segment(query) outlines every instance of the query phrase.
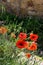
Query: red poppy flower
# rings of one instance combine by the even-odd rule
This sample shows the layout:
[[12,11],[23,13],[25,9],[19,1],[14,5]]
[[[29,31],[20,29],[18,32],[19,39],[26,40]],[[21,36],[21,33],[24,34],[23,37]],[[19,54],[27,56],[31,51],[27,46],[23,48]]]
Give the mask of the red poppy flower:
[[18,40],[16,44],[17,47],[22,49],[23,48],[27,48],[28,47],[28,43],[26,41],[22,40]]
[[28,58],[30,58],[31,54],[30,53],[26,53],[25,56]]
[[37,44],[36,43],[32,43],[30,46],[30,47],[27,48],[28,50],[33,51],[37,49]]
[[28,38],[27,37],[27,34],[26,33],[22,33],[22,31],[19,35],[19,38],[24,39]]
[[37,41],[38,37],[38,35],[36,34],[30,34],[30,39],[34,41]]

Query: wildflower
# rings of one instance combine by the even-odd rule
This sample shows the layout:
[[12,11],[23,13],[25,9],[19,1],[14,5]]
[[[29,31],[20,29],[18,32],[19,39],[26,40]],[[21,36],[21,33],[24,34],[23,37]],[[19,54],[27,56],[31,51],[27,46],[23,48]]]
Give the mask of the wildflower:
[[27,37],[27,34],[26,33],[22,33],[22,31],[19,35],[19,38],[24,39],[28,38]]
[[30,43],[27,41],[26,40],[27,45],[28,43],[27,48],[30,46]]
[[26,53],[25,56],[28,58],[30,58],[31,54],[30,53]]
[[0,35],[2,33],[2,29],[0,27]]
[[37,44],[35,42],[31,44],[30,47],[27,48],[28,50],[33,51],[37,49]]
[[39,64],[42,65],[43,65],[43,61]]
[[22,40],[18,40],[16,44],[17,47],[21,49],[23,48],[27,48],[28,47],[28,43],[26,41]]
[[20,52],[18,55],[19,56],[23,56],[21,57],[25,56],[25,53],[24,52]]
[[32,34],[31,32],[30,37],[30,39],[34,41],[37,41],[38,37],[38,35],[36,34]]
[[5,34],[7,31],[8,30],[4,27],[0,27],[0,34]]
[[13,33],[11,33],[11,37],[16,38],[16,35]]

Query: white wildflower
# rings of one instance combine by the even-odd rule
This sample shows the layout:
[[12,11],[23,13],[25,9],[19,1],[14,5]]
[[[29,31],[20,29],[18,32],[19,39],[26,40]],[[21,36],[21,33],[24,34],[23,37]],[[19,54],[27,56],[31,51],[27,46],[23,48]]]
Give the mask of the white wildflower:
[[17,55],[19,56],[25,56],[25,54],[26,53],[22,52]]
[[40,65],[43,65],[43,62],[41,62]]

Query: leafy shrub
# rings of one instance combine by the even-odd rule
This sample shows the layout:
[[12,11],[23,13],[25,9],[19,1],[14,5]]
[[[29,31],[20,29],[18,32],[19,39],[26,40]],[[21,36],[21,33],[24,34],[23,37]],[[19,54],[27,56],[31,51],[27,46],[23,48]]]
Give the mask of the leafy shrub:
[[[20,31],[22,31],[28,33],[28,34],[32,31],[37,34],[39,35],[38,44],[39,44],[39,48],[42,49],[43,49],[43,19],[39,18],[35,16],[31,17],[33,16],[28,16],[24,18],[20,18],[15,15],[13,15],[9,13],[5,12],[6,13],[0,13],[0,21],[3,21],[4,25],[9,28],[10,26],[10,29],[8,33],[9,34],[12,32],[14,32],[18,35]],[[0,24],[1,25],[3,26],[3,24]],[[15,30],[12,29],[15,28]]]

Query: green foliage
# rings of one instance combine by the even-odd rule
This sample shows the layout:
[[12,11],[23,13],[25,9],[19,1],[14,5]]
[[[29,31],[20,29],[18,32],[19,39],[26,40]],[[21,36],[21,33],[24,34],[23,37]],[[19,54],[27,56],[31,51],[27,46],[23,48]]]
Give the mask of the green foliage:
[[[38,44],[39,42],[39,47],[42,48],[43,48],[43,19],[41,19],[37,17],[33,16],[34,17],[30,16],[31,17],[28,16],[24,18],[20,18],[15,15],[13,15],[9,13],[5,12],[6,13],[0,13],[0,20],[3,21],[3,22],[6,27],[7,25],[7,28],[10,28],[9,33],[13,32],[17,34],[21,31],[22,33],[22,31],[28,33],[30,33],[32,31],[37,34],[39,35]],[[1,25],[3,25],[3,24],[0,24]]]
[[[17,49],[16,51],[14,47],[15,43],[14,44],[15,40],[15,39],[10,38],[10,36],[11,32],[13,32],[17,35],[16,36],[21,32],[23,31],[24,32],[28,33],[28,34],[32,31],[40,36],[39,37],[39,38],[37,42],[38,42],[38,45],[39,49],[43,49],[43,19],[40,19],[36,17],[31,17],[27,16],[26,18],[20,18],[15,15],[13,15],[9,13],[5,12],[6,13],[1,13],[0,11],[0,21],[3,21],[3,23],[0,23],[0,26],[4,26],[7,27],[8,31],[9,30],[6,35],[8,37],[5,39],[6,38],[0,35],[0,65],[15,65],[19,65],[16,60],[16,58],[14,62],[14,60],[16,52],[17,51],[18,53]],[[6,41],[6,39],[7,39],[7,40]],[[10,42],[9,40],[10,39]],[[12,46],[12,44],[13,44],[13,45]],[[15,51],[15,52],[14,53],[14,51]],[[14,56],[13,57],[13,55],[14,55]],[[16,64],[15,63],[16,61]]]

